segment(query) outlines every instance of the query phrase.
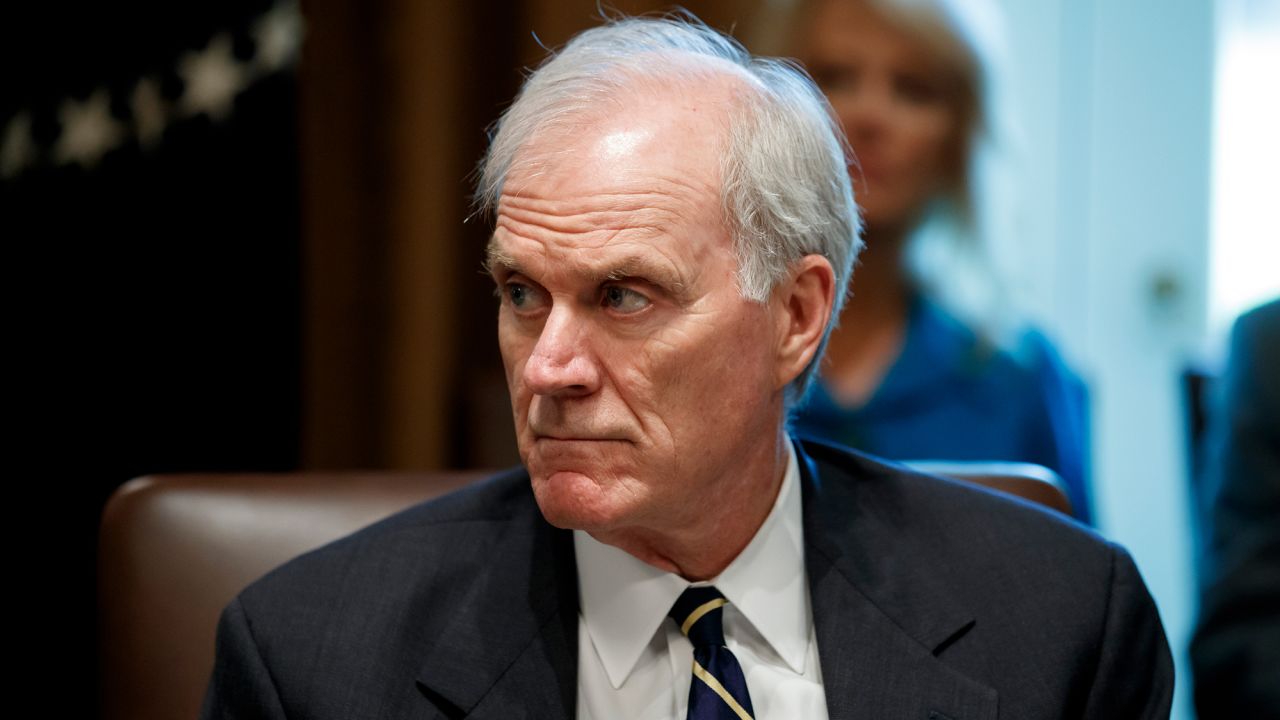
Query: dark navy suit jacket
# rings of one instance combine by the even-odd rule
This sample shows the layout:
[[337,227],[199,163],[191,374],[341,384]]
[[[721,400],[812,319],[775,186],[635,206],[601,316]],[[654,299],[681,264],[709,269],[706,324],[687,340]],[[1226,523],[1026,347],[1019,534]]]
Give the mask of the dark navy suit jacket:
[[[1068,520],[994,493],[916,473],[832,446],[806,443],[801,454],[806,562],[824,686],[830,718],[969,720],[1003,718],[1166,718],[1174,681],[1171,658],[1156,609],[1128,553]],[[226,608],[219,627],[217,659],[203,714],[207,718],[573,718],[575,714],[578,623],[576,574],[571,533],[551,527],[541,518],[524,471],[512,471],[442,499],[415,507],[283,566],[249,587]]]
[[1234,326],[1229,362],[1211,432],[1211,506],[1210,543],[1205,560],[1199,622],[1190,651],[1198,716],[1203,720],[1226,718],[1280,718],[1280,298],[1243,315]]

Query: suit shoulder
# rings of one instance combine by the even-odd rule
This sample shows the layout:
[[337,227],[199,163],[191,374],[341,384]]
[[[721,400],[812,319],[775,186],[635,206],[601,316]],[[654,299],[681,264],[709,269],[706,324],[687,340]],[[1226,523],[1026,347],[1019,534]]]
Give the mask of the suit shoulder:
[[807,442],[804,449],[815,462],[822,482],[821,494],[830,499],[829,506],[846,508],[866,525],[890,531],[899,543],[917,551],[924,557],[964,559],[970,569],[997,563],[1005,567],[1018,564],[1079,569],[1082,564],[1100,572],[1109,572],[1115,547],[1086,526],[1062,514],[1026,500],[960,480],[926,474],[899,463],[887,461],[835,445]]
[[[1084,716],[1087,703],[1106,702],[1125,684],[1112,682],[1126,673],[1110,667],[1152,665],[1151,686],[1131,682],[1135,694],[1167,702],[1168,651],[1156,608],[1131,558],[1123,549],[1072,520],[1053,511],[966,483],[921,474],[906,467],[834,447],[805,445],[819,476],[806,501],[806,533],[814,549],[882,612],[954,668],[1001,691],[1001,711],[1020,718],[1052,696],[1063,716]],[[1157,717],[1125,711],[1115,716]],[[1142,699],[1121,698],[1120,706]]]
[[310,597],[330,597],[371,587],[392,586],[387,580],[395,576],[445,580],[438,576],[464,571],[475,558],[475,552],[458,552],[463,548],[476,551],[499,539],[514,521],[525,521],[536,508],[525,472],[515,468],[443,496],[414,505],[355,532],[292,559],[248,586],[239,596],[247,608],[279,606],[283,596],[298,601]]
[[407,716],[423,699],[414,681],[423,662],[438,650],[457,624],[494,614],[480,611],[498,601],[516,617],[545,617],[527,609],[519,615],[519,602],[545,595],[543,588],[555,579],[555,558],[565,538],[541,518],[524,472],[512,470],[445,496],[410,508],[288,562],[243,590],[224,613],[219,632],[219,656],[250,655],[265,669],[291,717]]

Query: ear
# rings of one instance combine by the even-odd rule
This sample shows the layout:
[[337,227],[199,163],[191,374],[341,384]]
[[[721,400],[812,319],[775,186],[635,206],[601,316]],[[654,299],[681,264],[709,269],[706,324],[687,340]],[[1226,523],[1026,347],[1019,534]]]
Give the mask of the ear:
[[777,332],[776,380],[778,389],[783,388],[802,373],[817,352],[829,321],[835,297],[835,273],[829,261],[821,255],[808,255],[793,265],[789,279],[775,288],[773,297],[775,321]]

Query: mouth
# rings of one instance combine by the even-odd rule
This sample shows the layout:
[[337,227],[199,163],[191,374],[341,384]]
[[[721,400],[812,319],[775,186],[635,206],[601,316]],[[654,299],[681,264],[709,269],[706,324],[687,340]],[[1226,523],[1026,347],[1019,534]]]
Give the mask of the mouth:
[[534,439],[537,442],[581,443],[625,442],[627,441],[623,438],[611,437],[579,436],[564,436],[544,434],[535,434]]

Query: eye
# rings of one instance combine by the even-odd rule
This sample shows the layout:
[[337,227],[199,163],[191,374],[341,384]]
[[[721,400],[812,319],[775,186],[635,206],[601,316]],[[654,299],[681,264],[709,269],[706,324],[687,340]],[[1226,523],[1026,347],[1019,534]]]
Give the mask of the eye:
[[645,309],[651,304],[650,300],[642,294],[627,287],[616,285],[608,285],[603,288],[602,306],[619,313],[628,314],[635,313]]
[[545,292],[525,284],[517,282],[508,282],[504,287],[505,296],[513,308],[522,312],[532,312],[541,308],[545,303]]
[[914,104],[930,104],[941,99],[941,90],[937,84],[926,78],[914,75],[901,75],[894,78],[894,89],[898,96]]
[[859,79],[857,70],[850,67],[832,64],[814,65],[811,69],[811,75],[817,85],[827,93],[850,92],[855,90]]

